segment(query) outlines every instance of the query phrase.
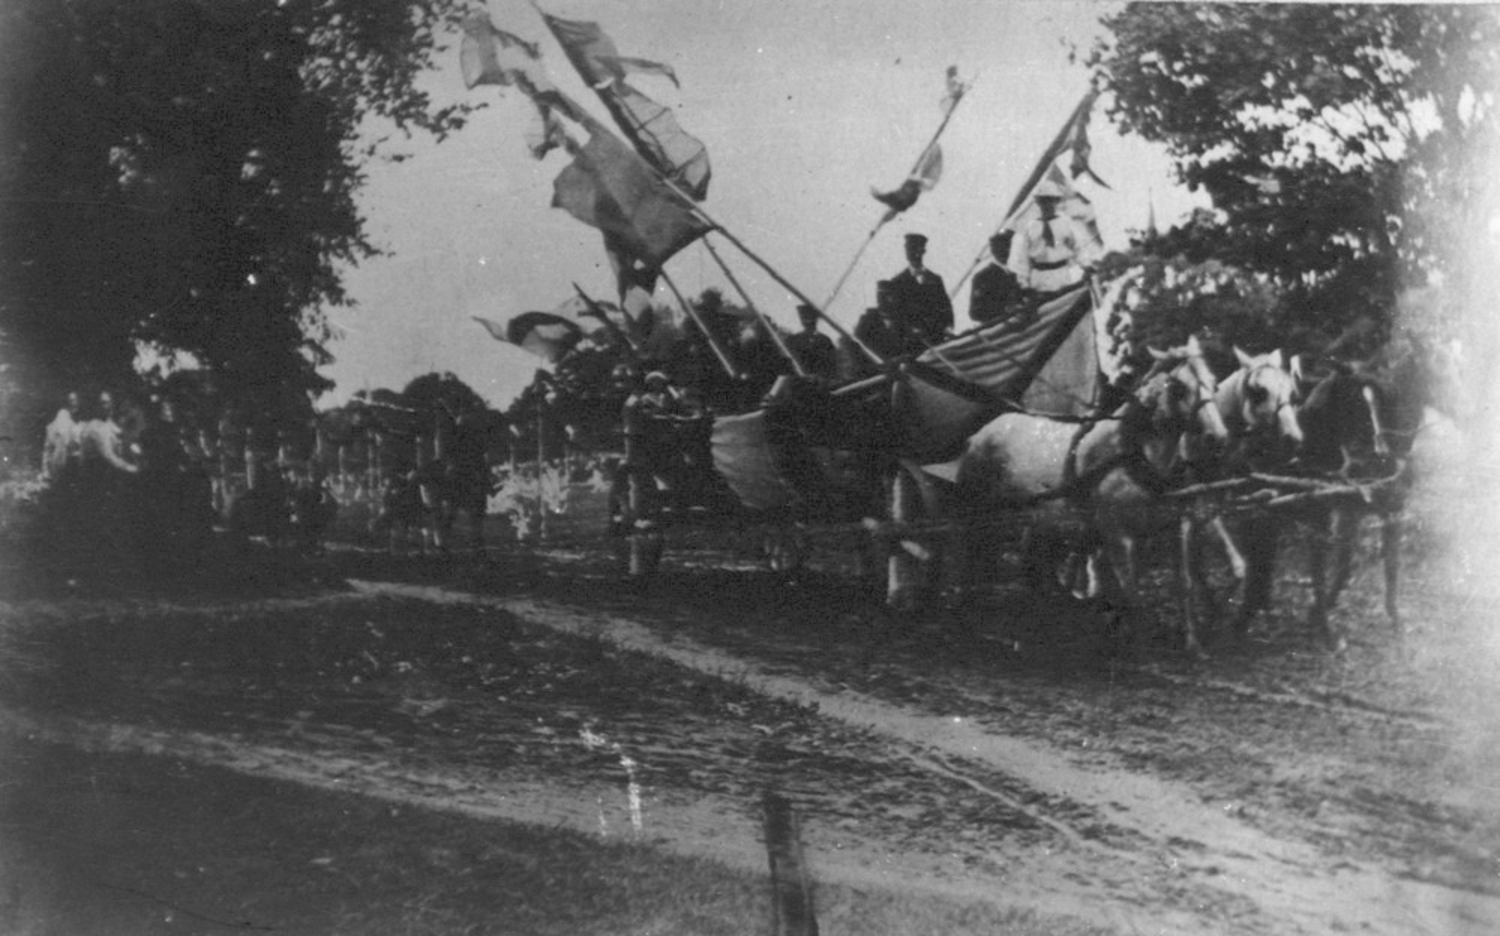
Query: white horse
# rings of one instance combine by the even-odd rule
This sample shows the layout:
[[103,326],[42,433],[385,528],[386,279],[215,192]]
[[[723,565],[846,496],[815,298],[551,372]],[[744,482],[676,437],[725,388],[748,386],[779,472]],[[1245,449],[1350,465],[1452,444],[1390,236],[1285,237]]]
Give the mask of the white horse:
[[1099,547],[1090,564],[1093,586],[1128,606],[1137,600],[1137,547],[1143,538],[1176,527],[1180,538],[1179,561],[1184,637],[1188,650],[1201,653],[1197,622],[1197,599],[1203,579],[1196,549],[1196,526],[1190,516],[1164,503],[1166,494],[1196,480],[1195,465],[1210,457],[1229,435],[1214,397],[1218,385],[1195,338],[1185,346],[1168,352],[1152,352],[1156,362],[1132,398],[1112,414],[1080,423],[1020,413],[1002,415],[972,436],[960,460],[956,482],[957,499],[971,519],[967,538],[971,560],[986,552],[987,526],[1006,511],[1029,510],[1035,532],[1084,526],[1085,541]]

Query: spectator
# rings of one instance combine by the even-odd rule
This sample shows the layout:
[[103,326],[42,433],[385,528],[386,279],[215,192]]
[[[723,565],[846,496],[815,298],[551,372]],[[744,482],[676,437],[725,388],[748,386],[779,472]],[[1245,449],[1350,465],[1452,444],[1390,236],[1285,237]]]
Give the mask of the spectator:
[[66,396],[63,405],[46,428],[43,456],[43,476],[54,480],[63,473],[67,466],[78,458],[80,450],[80,430],[82,417],[79,393],[71,390]]

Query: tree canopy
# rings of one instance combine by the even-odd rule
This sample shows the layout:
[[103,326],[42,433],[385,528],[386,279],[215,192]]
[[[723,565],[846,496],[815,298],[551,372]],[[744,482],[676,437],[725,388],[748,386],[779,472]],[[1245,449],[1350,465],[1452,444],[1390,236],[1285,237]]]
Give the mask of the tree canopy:
[[414,81],[441,51],[439,32],[463,12],[458,0],[409,3],[387,0],[12,0],[0,12],[0,166],[0,319],[8,362],[24,371],[24,381],[46,392],[128,379],[138,342],[188,356],[213,373],[225,398],[252,414],[309,408],[310,398],[327,385],[315,369],[327,359],[324,307],[347,302],[338,266],[375,255],[355,201],[365,159],[401,154],[361,142],[367,118],[379,118],[400,133],[422,132],[441,138],[464,123],[463,108],[436,108]]
[[1180,181],[1210,194],[1218,214],[1211,225],[1199,218],[1167,236],[1175,249],[1263,276],[1278,289],[1289,315],[1330,334],[1363,317],[1388,326],[1403,291],[1439,286],[1452,296],[1452,307],[1472,307],[1477,284],[1497,208],[1495,96],[1500,76],[1500,14],[1485,5],[1166,4],[1136,3],[1102,19],[1109,34],[1090,52],[1089,63],[1112,98],[1108,115],[1123,130],[1166,145]]

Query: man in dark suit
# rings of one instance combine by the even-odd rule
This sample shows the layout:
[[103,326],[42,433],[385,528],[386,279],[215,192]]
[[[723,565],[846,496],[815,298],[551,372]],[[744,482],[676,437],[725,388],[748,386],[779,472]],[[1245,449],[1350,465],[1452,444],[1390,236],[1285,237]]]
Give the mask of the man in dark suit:
[[925,267],[923,260],[928,239],[922,234],[907,234],[905,240],[905,250],[909,266],[889,281],[893,294],[893,308],[896,322],[900,330],[927,345],[939,343],[951,334],[954,322],[953,309],[942,278]]
[[[876,306],[868,309],[856,325],[853,336],[886,361],[912,356],[924,350],[925,346],[899,318],[893,284],[887,280],[877,282],[876,297]],[[878,371],[878,367],[872,367],[861,354],[859,362],[861,374]]]
[[1011,248],[1014,232],[1007,230],[996,234],[990,238],[989,244],[993,261],[975,274],[972,282],[968,317],[976,324],[988,324],[1001,321],[1014,315],[1019,311],[1023,300],[1023,289],[1016,275],[1005,265]]
[[787,344],[808,376],[825,381],[836,380],[838,369],[836,351],[833,341],[818,330],[819,318],[818,310],[811,305],[803,304],[796,309],[803,329],[787,339]]

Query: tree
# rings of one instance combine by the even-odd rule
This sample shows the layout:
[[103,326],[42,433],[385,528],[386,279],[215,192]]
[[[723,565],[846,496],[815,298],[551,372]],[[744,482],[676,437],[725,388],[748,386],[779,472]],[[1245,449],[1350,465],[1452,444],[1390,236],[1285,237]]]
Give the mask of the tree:
[[1465,297],[1496,216],[1495,94],[1500,73],[1500,17],[1490,5],[1158,4],[1144,3],[1102,18],[1110,35],[1093,49],[1088,61],[1113,99],[1108,114],[1122,130],[1165,144],[1182,183],[1210,192],[1219,223],[1178,232],[1176,248],[1272,278],[1292,316],[1332,334],[1362,316],[1388,327],[1399,293],[1439,284]]
[[70,387],[129,381],[138,343],[184,354],[213,373],[226,399],[259,416],[310,412],[311,398],[327,386],[315,368],[328,360],[324,308],[347,302],[338,267],[375,255],[355,202],[364,160],[392,152],[359,142],[367,117],[441,138],[464,123],[464,108],[436,108],[414,81],[440,51],[439,30],[463,13],[458,0],[409,4],[393,0],[11,0],[0,11],[0,176],[0,314],[12,363],[26,372],[24,381],[50,396]]

